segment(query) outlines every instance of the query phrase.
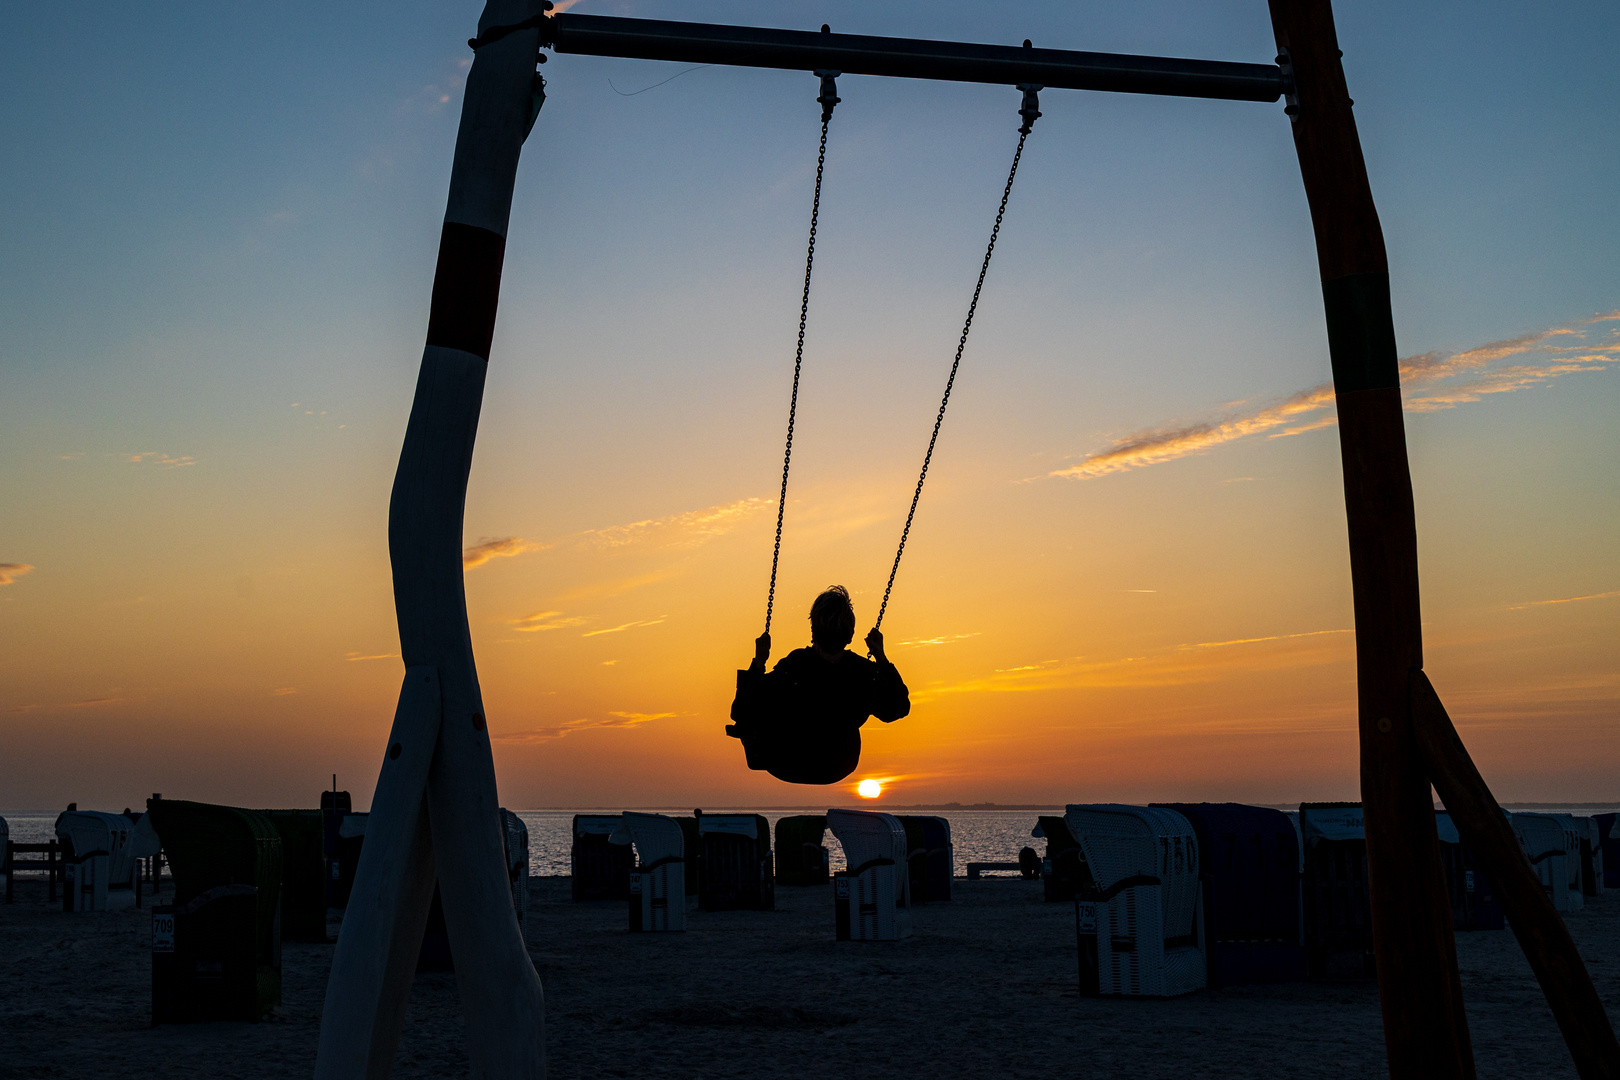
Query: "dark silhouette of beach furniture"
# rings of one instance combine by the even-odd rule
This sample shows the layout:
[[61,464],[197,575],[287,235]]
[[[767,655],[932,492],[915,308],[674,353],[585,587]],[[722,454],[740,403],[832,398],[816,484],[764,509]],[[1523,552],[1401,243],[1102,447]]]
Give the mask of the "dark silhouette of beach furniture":
[[985,872],[1017,872],[1022,876],[1024,868],[1022,862],[968,862],[965,868],[968,880],[980,880]]
[[1582,838],[1582,871],[1583,889],[1588,896],[1599,896],[1612,886],[1608,886],[1603,846],[1604,829],[1597,816],[1584,819],[1587,829]]
[[897,815],[907,834],[911,897],[913,902],[946,901],[951,900],[951,883],[954,872],[954,851],[951,838],[949,821],[945,817],[931,816]]
[[835,940],[897,940],[912,935],[910,877],[907,867],[909,849],[904,826],[895,816],[884,813],[831,809],[826,814],[828,826],[845,851],[846,869],[834,873]]
[[63,910],[67,912],[114,911],[137,905],[140,887],[139,868],[133,850],[135,823],[123,814],[93,811],[68,810],[59,815],[54,828],[59,842],[63,868]]
[[1612,813],[1594,815],[1592,819],[1596,828],[1597,840],[1601,853],[1601,868],[1605,889],[1620,889],[1620,814]]
[[281,1002],[281,922],[282,842],[276,827],[264,813],[248,809],[179,800],[152,799],[147,812],[167,854],[175,885],[174,903],[153,908],[153,1024],[223,1020],[256,1021]]
[[[47,875],[48,889],[48,902],[54,903],[57,898],[57,887],[62,873],[61,844],[54,839],[44,843],[19,843],[9,839],[9,828],[4,818],[0,818],[0,841],[3,845],[3,854],[0,858],[0,870],[5,876],[5,903],[14,903],[14,882],[16,873],[34,873],[43,872]],[[18,859],[17,855],[40,855],[44,858],[28,859]]]
[[571,896],[574,901],[615,900],[624,901],[630,896],[630,877],[635,861],[634,853],[629,846],[610,843],[609,836],[623,827],[620,815],[576,815],[573,820],[573,836],[570,859],[571,877]]
[[369,812],[349,812],[342,814],[337,827],[336,856],[336,876],[333,892],[333,906],[346,910],[355,883],[369,819]]
[[1067,807],[1064,819],[1068,830],[1078,843],[1091,880],[1075,897],[1080,992],[1085,995],[1171,997],[1201,989],[1208,983],[1198,842],[1191,822],[1174,810],[1118,804],[1078,804]]
[[325,906],[341,908],[346,906],[346,894],[339,903],[339,883],[341,879],[341,866],[339,854],[340,829],[343,819],[352,809],[350,793],[334,789],[321,792],[320,803],[323,825],[323,850],[325,866]]
[[501,807],[499,811],[502,823],[503,840],[515,914],[519,922],[523,921],[527,906],[530,857],[528,828],[516,813]]
[[1353,802],[1301,803],[1298,822],[1304,848],[1304,907],[1309,974],[1316,979],[1350,979],[1374,977],[1375,965],[1368,897],[1366,845],[1361,803]]
[[710,814],[697,812],[695,816],[699,841],[698,896],[700,909],[707,911],[743,910],[774,910],[774,884],[770,826],[765,816],[754,814]]
[[1042,862],[1043,895],[1046,902],[1072,902],[1083,884],[1089,881],[1078,843],[1071,834],[1062,816],[1040,816],[1031,834],[1035,838],[1044,838],[1048,844]]
[[629,874],[628,904],[629,928],[632,932],[680,932],[686,930],[685,833],[677,819],[664,815],[626,812],[620,817],[620,827],[610,835],[610,842],[627,850],[633,846],[637,861]]
[[830,879],[830,855],[823,841],[826,829],[825,815],[796,815],[779,818],[775,826],[775,880],[777,884],[796,887],[826,884]]
[[1505,917],[1492,882],[1470,849],[1466,846],[1449,814],[1438,810],[1436,820],[1438,837],[1441,843],[1442,866],[1451,903],[1453,925],[1456,932],[1499,930],[1505,928]]
[[1231,803],[1154,803],[1155,807],[1177,811],[1191,823],[1198,841],[1200,881],[1204,914],[1209,987],[1301,981],[1308,977],[1302,921],[1299,845],[1294,825],[1285,814],[1275,809]]
[[1562,913],[1582,910],[1585,902],[1580,883],[1580,835],[1569,816],[1530,812],[1512,813],[1512,826],[1544,890],[1552,901],[1555,909]]
[[328,874],[325,853],[325,814],[320,809],[269,809],[261,811],[276,830],[282,845],[281,918],[281,936],[284,941],[327,942]]

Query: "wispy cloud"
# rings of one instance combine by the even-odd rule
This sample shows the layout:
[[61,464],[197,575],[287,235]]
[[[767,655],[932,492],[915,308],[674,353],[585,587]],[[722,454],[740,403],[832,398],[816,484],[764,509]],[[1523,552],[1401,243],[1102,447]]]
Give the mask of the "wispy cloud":
[[400,654],[395,653],[387,654],[371,654],[365,655],[355,652],[350,652],[345,656],[345,660],[349,662],[368,661],[396,659],[400,658]]
[[559,611],[538,611],[510,621],[509,625],[514,629],[523,632],[542,632],[576,626],[586,622],[582,617],[568,616]]
[[588,717],[562,722],[554,725],[492,736],[492,742],[506,744],[530,744],[553,740],[581,731],[595,729],[621,729],[637,727],[652,722],[681,715],[674,712],[644,712],[612,711],[598,717]]
[[929,638],[898,642],[899,646],[911,646],[916,647],[946,644],[957,641],[981,636],[981,632],[937,636]]
[[160,452],[140,452],[138,453],[123,453],[115,456],[121,457],[126,462],[138,464],[153,464],[166,468],[172,468],[189,466],[197,463],[197,459],[188,455],[174,456]]
[[635,621],[609,628],[595,630],[583,633],[581,637],[591,637],[621,632],[629,629],[657,625],[666,621],[667,616],[662,616],[656,619]]
[[0,563],[0,586],[12,585],[17,579],[31,572],[35,569],[34,565],[17,562]]
[[1591,600],[1596,600],[1620,597],[1620,590],[1555,599],[1527,602],[1510,606],[1508,610],[1522,610],[1530,608],[1565,604]]
[[674,547],[693,547],[730,532],[757,514],[774,506],[773,500],[751,497],[729,503],[661,518],[645,520],[583,532],[578,536],[584,541],[603,548],[618,548],[633,544],[652,542]]
[[[1351,643],[1331,640],[1353,631],[1335,629],[1211,642],[1186,643],[1159,649],[1144,655],[1109,658],[1077,656],[996,669],[987,674],[954,683],[926,686],[911,693],[915,703],[950,694],[1028,692],[1083,688],[1155,687],[1213,682],[1243,671],[1265,671],[1312,667],[1354,660]],[[1208,650],[1261,645],[1251,653],[1215,658]],[[1301,639],[1325,639],[1316,643]]]
[[484,565],[492,559],[512,557],[531,552],[544,550],[552,545],[539,543],[514,536],[482,539],[476,544],[465,548],[463,554],[463,569],[468,570]]
[[[1606,336],[1597,336],[1596,324],[1620,320],[1620,312],[1609,312],[1568,325],[1489,343],[1455,353],[1431,352],[1400,360],[1400,370],[1407,411],[1432,412],[1482,400],[1487,395],[1509,393],[1539,386],[1570,373],[1605,371],[1620,362],[1620,333],[1611,328]],[[1086,479],[1150,466],[1210,451],[1215,447],[1254,435],[1283,438],[1335,425],[1333,385],[1327,382],[1276,402],[1254,404],[1215,418],[1159,426],[1128,435],[1066,467],[1047,473],[1051,477]]]

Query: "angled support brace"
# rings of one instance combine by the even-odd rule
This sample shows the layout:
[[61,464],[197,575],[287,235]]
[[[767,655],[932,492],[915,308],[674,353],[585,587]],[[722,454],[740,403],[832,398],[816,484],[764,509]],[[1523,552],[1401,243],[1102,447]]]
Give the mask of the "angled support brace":
[[1592,981],[1563,920],[1548,897],[1503,812],[1467,752],[1440,699],[1424,671],[1411,672],[1411,701],[1413,730],[1429,776],[1466,845],[1488,875],[1512,929],[1543,990],[1582,1080],[1620,1080],[1620,1045]]

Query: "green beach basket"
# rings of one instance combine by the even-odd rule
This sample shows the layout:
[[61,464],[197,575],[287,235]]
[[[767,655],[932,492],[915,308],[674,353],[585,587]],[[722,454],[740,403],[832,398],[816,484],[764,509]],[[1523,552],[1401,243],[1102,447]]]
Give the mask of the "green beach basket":
[[280,907],[282,874],[282,842],[274,824],[264,813],[247,809],[180,800],[152,799],[146,805],[167,857],[175,883],[174,905],[179,908],[209,891],[223,886],[244,885],[255,888],[253,937],[257,1012],[260,1017],[281,1003]]

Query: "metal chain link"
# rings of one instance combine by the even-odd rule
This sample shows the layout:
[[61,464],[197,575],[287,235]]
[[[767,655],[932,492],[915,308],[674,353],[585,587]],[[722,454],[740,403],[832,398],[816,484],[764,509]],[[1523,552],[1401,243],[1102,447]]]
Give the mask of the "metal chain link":
[[765,623],[765,633],[769,634],[774,605],[774,595],[777,579],[787,489],[796,416],[797,397],[800,384],[809,299],[830,117],[830,109],[825,109],[822,121],[802,298],[783,467]]
[[968,311],[917,483],[874,627],[880,629],[908,537],[964,350],[1006,210],[1029,130],[1027,126],[1022,129]]

